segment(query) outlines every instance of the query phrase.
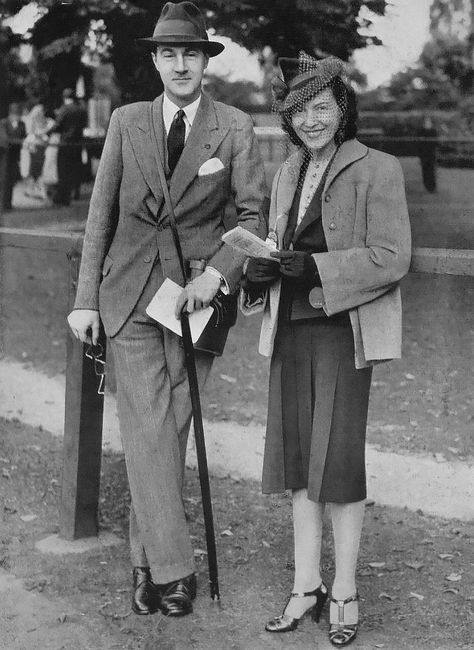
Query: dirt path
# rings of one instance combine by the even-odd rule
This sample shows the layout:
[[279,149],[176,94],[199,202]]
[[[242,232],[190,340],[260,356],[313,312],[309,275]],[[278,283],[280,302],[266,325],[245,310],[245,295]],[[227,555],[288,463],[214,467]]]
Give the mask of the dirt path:
[[[369,496],[380,504],[406,507],[413,511],[422,510],[426,513],[444,517],[474,520],[474,464],[458,461],[447,461],[444,457],[438,460],[432,455],[403,454],[387,451],[380,451],[375,445],[367,445],[367,471]],[[14,417],[25,423],[35,426],[40,426],[57,436],[62,436],[64,423],[64,376],[50,378],[32,369],[27,369],[17,362],[2,360],[0,364],[0,416],[7,418]],[[263,425],[255,424],[241,425],[235,422],[221,422],[205,421],[206,442],[210,469],[214,476],[260,481],[261,475],[265,429]],[[104,423],[104,448],[113,451],[122,451],[115,404],[115,397],[109,393],[106,399]],[[187,463],[195,469],[196,463],[193,441],[191,436]],[[460,485],[464,486],[464,499],[456,498]],[[382,430],[392,431],[391,425],[379,423]]]
[[[130,573],[127,544],[102,548],[87,554],[60,556],[38,553],[35,543],[57,531],[59,488],[62,454],[60,441],[44,431],[2,419],[0,423],[0,486],[3,502],[0,512],[0,567],[23,582],[24,594],[17,582],[10,583],[12,590],[1,595],[0,629],[16,635],[15,625],[20,628],[22,644],[3,650],[84,650],[116,648],[150,650],[224,650],[261,650],[291,647],[301,650],[330,647],[326,639],[327,609],[319,626],[306,621],[294,635],[276,638],[262,631],[265,620],[280,611],[292,583],[291,505],[288,497],[263,497],[256,482],[212,479],[212,485],[220,567],[221,609],[210,602],[207,591],[206,565],[198,479],[194,471],[188,471],[185,498],[196,558],[199,592],[194,614],[181,620],[170,620],[158,615],[144,619],[130,615],[129,598]],[[473,550],[474,524],[435,518],[403,509],[374,506],[368,506],[358,570],[358,583],[362,598],[360,639],[353,648],[451,650],[471,647],[472,605],[474,601]],[[126,540],[129,498],[123,456],[107,452],[103,460],[100,509],[101,528]],[[330,584],[335,569],[329,527],[325,528],[322,572]],[[58,645],[43,645],[44,638],[58,639]],[[30,608],[36,613],[36,619],[28,622]],[[41,599],[29,599],[39,593]]]

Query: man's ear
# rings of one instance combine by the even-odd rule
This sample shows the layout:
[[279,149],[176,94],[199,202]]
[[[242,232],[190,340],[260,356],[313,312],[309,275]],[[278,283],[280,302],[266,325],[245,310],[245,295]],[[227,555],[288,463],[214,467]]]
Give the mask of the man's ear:
[[157,60],[156,52],[151,51],[151,56],[153,63],[153,64],[156,70],[159,71],[158,69]]

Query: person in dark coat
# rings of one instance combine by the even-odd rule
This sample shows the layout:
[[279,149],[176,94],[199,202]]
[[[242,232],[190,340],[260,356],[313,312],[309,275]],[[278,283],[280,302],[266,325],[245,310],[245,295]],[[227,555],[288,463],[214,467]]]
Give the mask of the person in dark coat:
[[6,159],[6,163],[5,186],[3,194],[3,209],[8,210],[12,208],[12,198],[14,186],[21,178],[20,167],[19,165],[22,142],[26,135],[26,130],[25,125],[21,118],[20,106],[16,103],[12,103],[9,107],[9,116],[1,120],[0,125],[0,138],[7,148]]
[[272,357],[262,491],[270,493],[292,490],[294,530],[295,572],[292,593],[282,614],[266,623],[267,632],[293,631],[304,614],[309,613],[317,621],[329,594],[320,571],[323,512],[326,503],[330,507],[335,549],[335,574],[331,597],[329,640],[337,647],[352,643],[358,630],[358,598],[355,575],[366,498],[365,439],[372,364],[400,356],[401,310],[399,281],[409,270],[411,240],[403,177],[399,162],[394,157],[368,148],[356,140],[356,99],[343,76],[343,62],[333,56],[319,61],[301,52],[298,59],[280,59],[284,80],[275,84],[275,104],[282,117],[283,126],[297,150],[278,169],[272,187],[268,240],[276,249],[269,258],[251,258],[246,269],[246,288],[243,298],[243,311],[264,310],[259,351]]
[[79,186],[82,173],[82,150],[79,144],[82,138],[84,129],[87,125],[87,111],[75,102],[74,93],[69,87],[63,91],[63,104],[57,113],[55,124],[52,131],[60,134],[61,138],[57,157],[58,183],[53,196],[53,203],[60,205],[69,205],[73,191]]

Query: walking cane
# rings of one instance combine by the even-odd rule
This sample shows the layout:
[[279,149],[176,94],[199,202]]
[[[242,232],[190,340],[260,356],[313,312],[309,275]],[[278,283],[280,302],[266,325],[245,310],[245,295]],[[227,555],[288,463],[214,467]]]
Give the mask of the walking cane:
[[208,559],[210,591],[211,599],[217,602],[220,598],[218,579],[218,569],[212,506],[203,423],[200,398],[194,351],[187,312],[183,311],[181,317],[182,336],[185,354],[185,363],[187,371],[191,400],[199,475],[201,490]]
[[[196,451],[202,498],[202,502],[208,558],[209,576],[211,599],[217,602],[220,598],[218,580],[218,568],[212,507],[207,460],[199,388],[195,360],[194,348],[191,335],[188,317],[188,313],[183,311],[181,315],[182,336],[185,354],[185,363],[188,376],[196,444]],[[186,284],[186,270],[175,220],[174,210],[170,197],[153,118],[152,104],[150,103],[148,116],[149,120],[150,130],[153,135],[155,144],[155,155],[157,162],[157,168],[165,201],[168,211],[169,221],[184,281]]]

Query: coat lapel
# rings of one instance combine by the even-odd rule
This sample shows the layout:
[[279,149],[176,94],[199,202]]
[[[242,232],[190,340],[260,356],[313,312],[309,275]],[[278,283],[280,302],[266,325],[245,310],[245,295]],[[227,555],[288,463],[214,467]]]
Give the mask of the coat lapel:
[[339,174],[341,171],[354,162],[364,157],[368,151],[368,147],[355,139],[351,139],[342,143],[337,152],[327,176],[324,189],[325,193],[334,180]]
[[310,226],[317,218],[318,210],[312,210],[314,201],[322,198],[330,185],[340,172],[355,161],[365,156],[368,150],[366,146],[354,139],[343,143],[337,151],[327,173],[322,193],[320,188],[318,188],[308,208],[296,230],[293,239],[296,240],[308,226]]
[[279,177],[274,188],[272,211],[273,218],[269,228],[276,233],[279,247],[283,248],[283,238],[287,227],[289,214],[297,186],[302,159],[302,153],[299,150],[283,163]]
[[213,103],[208,96],[202,93],[200,104],[180,159],[177,164],[170,182],[170,195],[174,206],[176,206],[191,183],[197,177],[200,166],[207,160],[212,158],[219,145],[229,130],[229,125],[219,124]]
[[136,159],[143,176],[157,202],[159,210],[163,201],[163,193],[160,182],[157,169],[160,155],[162,161],[165,161],[163,145],[163,136],[162,95],[154,100],[152,105],[153,115],[153,120],[157,136],[159,151],[157,151],[153,135],[150,131],[149,118],[148,110],[144,111],[141,120],[135,124],[128,127],[130,142]]

